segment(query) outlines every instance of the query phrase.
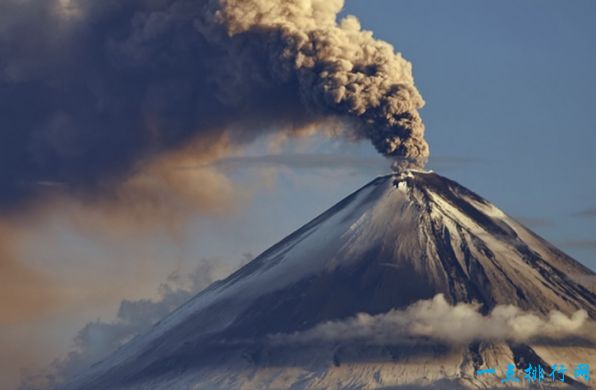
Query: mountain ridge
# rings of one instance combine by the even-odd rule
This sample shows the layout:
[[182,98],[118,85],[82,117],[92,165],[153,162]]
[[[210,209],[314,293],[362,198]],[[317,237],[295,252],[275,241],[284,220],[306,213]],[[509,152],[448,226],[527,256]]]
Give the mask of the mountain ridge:
[[[521,309],[545,315],[554,309],[568,315],[583,308],[593,320],[596,314],[596,297],[580,277],[594,273],[515,221],[483,198],[455,182],[430,172],[409,171],[376,178],[285,238],[224,280],[215,283],[157,324],[148,334],[138,337],[67,388],[98,388],[109,386],[157,383],[138,388],[162,388],[161,378],[171,378],[176,373],[218,367],[246,362],[261,370],[294,359],[278,348],[260,346],[258,341],[272,334],[301,332],[327,321],[340,320],[364,313],[374,315],[402,308],[442,293],[450,304],[478,302],[485,314],[497,305],[515,305]],[[414,347],[400,347],[394,353],[412,350],[413,356],[428,354],[436,361],[445,353],[440,345],[419,343]],[[323,368],[352,354],[360,365],[358,353],[345,346],[340,359],[328,351],[315,353],[328,359],[315,359]],[[377,360],[394,361],[390,345],[369,353]],[[471,353],[467,346],[454,355],[460,360]],[[420,377],[406,375],[403,379],[415,383],[426,375],[421,370]],[[231,383],[216,388],[241,388],[242,381]],[[518,355],[531,354],[526,346],[517,346]],[[233,340],[255,340],[247,345],[233,345]],[[302,377],[306,389],[315,386],[312,381]],[[310,365],[308,357],[301,363],[294,362],[297,367]],[[514,360],[514,349],[503,346]],[[500,347],[486,344],[487,352]],[[429,377],[441,380],[436,372]],[[474,378],[473,369],[466,376]],[[450,377],[458,377],[456,369]]]

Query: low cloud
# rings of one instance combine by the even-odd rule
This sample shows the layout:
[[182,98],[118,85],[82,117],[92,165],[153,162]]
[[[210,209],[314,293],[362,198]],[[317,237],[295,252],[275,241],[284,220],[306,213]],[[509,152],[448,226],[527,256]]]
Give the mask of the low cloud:
[[480,158],[475,157],[451,155],[433,155],[430,159],[427,168],[443,172],[447,171],[451,171],[458,170],[470,167],[485,165],[489,164],[489,162]]
[[585,218],[596,218],[596,207],[591,207],[593,208],[589,208],[581,210],[580,210],[572,214],[574,217]]
[[403,310],[392,310],[383,314],[373,315],[362,313],[346,320],[326,322],[308,330],[291,334],[277,334],[270,337],[272,343],[306,344],[324,342],[339,342],[350,341],[374,344],[386,344],[412,338],[429,338],[441,342],[458,345],[478,340],[489,341],[513,341],[520,342],[541,339],[562,339],[578,337],[592,341],[596,340],[596,325],[589,319],[586,310],[580,310],[568,316],[558,311],[553,311],[545,318],[510,305],[497,305],[487,316],[480,313],[480,305],[462,303],[454,305],[449,304],[443,295],[439,294],[432,299],[420,301]]
[[[383,174],[389,171],[390,164],[388,160],[378,156],[367,156],[350,154],[330,153],[285,153],[281,154],[271,154],[252,156],[226,157],[214,160],[206,164],[194,166],[183,166],[182,169],[200,169],[215,168],[222,171],[246,169],[281,168],[287,168],[299,170],[347,170],[379,174]],[[448,170],[456,167],[484,163],[483,161],[477,159],[451,156],[437,156],[432,158],[429,165],[440,170]]]
[[585,239],[583,240],[570,240],[562,242],[561,245],[568,248],[581,249],[596,250],[596,240],[590,239]]
[[549,227],[553,226],[553,221],[549,219],[543,218],[530,217],[520,216],[516,216],[515,219],[523,225],[532,228],[536,228]]
[[378,157],[370,157],[336,154],[327,154],[305,153],[303,154],[282,154],[238,157],[226,158],[214,161],[210,166],[214,166],[218,168],[227,169],[261,168],[264,167],[281,167],[297,169],[343,169],[374,170],[382,172],[388,170],[389,165],[386,160]]

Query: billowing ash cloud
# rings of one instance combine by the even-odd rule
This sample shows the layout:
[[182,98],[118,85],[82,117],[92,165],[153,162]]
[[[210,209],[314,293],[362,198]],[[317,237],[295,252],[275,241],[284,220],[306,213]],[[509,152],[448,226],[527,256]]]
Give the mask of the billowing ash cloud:
[[338,0],[47,0],[4,0],[0,4],[0,205],[7,209],[19,202],[44,194],[46,183],[58,183],[76,194],[87,194],[113,187],[159,153],[176,150],[198,139],[201,146],[193,152],[204,153],[224,139],[234,145],[245,143],[270,130],[293,132],[333,120],[346,124],[345,136],[369,139],[384,156],[424,161],[429,154],[418,110],[424,103],[414,85],[410,64],[387,43],[374,39],[370,32],[362,31],[355,17],[335,21],[344,1]]
[[479,305],[460,303],[452,306],[446,301],[443,295],[439,294],[430,300],[422,300],[403,310],[392,310],[386,313],[373,316],[363,313],[347,320],[326,322],[306,331],[289,334],[279,334],[271,336],[271,341],[275,343],[305,343],[357,341],[375,344],[388,344],[412,338],[426,338],[450,344],[464,344],[474,341],[510,341],[525,342],[538,339],[549,340],[557,340],[569,338],[578,338],[591,342],[595,342],[596,326],[585,310],[580,310],[569,316],[557,311],[552,311],[548,317],[541,317],[510,305],[498,305],[487,315],[481,314]]

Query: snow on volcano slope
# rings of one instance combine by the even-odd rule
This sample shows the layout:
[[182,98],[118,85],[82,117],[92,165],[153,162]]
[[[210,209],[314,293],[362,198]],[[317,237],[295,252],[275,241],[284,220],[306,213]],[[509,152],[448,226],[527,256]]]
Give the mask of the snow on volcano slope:
[[[484,382],[473,375],[474,368],[491,359],[511,361],[535,352],[528,346],[513,347],[497,343],[477,344],[453,349],[423,340],[398,346],[345,346],[339,349],[326,346],[286,348],[264,347],[257,342],[270,334],[301,332],[326,321],[345,319],[360,313],[379,314],[443,294],[449,302],[479,302],[485,314],[498,304],[512,304],[524,310],[545,314],[555,309],[569,315],[579,309],[585,309],[591,318],[596,317],[596,298],[585,276],[594,277],[593,273],[506,215],[490,203],[456,183],[433,173],[412,171],[377,178],[283,240],[226,279],[212,285],[160,322],[148,333],[136,338],[73,382],[68,388],[80,389],[131,388],[235,388],[347,388],[371,388],[402,384],[448,383],[447,388],[456,382],[468,386],[486,386]],[[589,347],[584,358],[592,360],[594,349]],[[554,357],[558,352],[551,348],[543,352]],[[252,340],[248,345],[233,340]]]

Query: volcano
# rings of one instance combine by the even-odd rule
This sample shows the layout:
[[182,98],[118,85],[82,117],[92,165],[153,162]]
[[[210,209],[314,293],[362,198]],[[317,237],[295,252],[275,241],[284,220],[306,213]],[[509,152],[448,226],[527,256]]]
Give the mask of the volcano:
[[[403,309],[441,294],[448,303],[475,303],[484,315],[499,305],[512,305],[524,311],[545,315],[555,310],[568,315],[583,309],[592,321],[596,315],[596,297],[593,272],[568,256],[479,196],[458,184],[435,173],[414,170],[378,177],[284,239],[224,280],[214,283],[154,326],[149,333],[137,337],[67,385],[67,389],[230,389],[415,388],[433,386],[438,388],[489,387],[500,385],[501,381],[477,375],[478,368],[493,366],[501,371],[510,361],[521,371],[530,360],[547,366],[563,362],[570,368],[576,363],[594,363],[596,352],[593,343],[579,340],[553,344],[478,340],[462,345],[449,345],[427,338],[393,343],[337,342],[302,345],[282,345],[268,342],[270,335],[298,334],[330,321],[341,321],[365,313],[371,316]],[[569,378],[565,385],[583,387],[582,383]]]

